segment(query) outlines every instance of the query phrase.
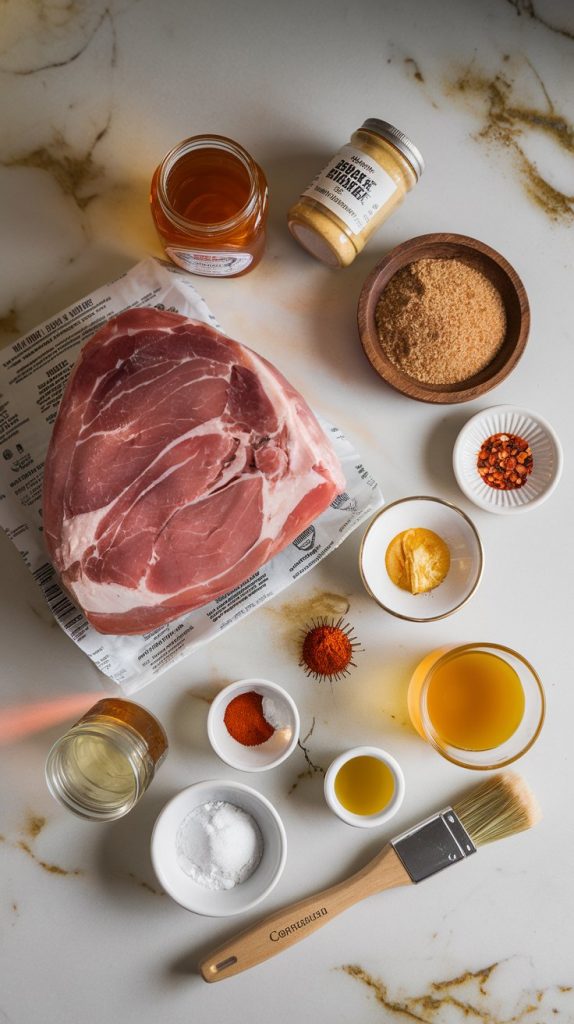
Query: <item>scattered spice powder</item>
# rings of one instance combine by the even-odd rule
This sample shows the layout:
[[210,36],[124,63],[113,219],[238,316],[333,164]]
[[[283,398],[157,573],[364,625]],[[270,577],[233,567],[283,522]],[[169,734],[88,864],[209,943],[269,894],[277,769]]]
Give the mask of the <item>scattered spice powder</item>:
[[522,487],[525,483],[533,468],[533,456],[528,441],[518,435],[502,433],[498,433],[486,439],[483,443],[477,457],[477,469],[484,482],[490,487],[500,490],[510,490]]
[[269,723],[263,714],[263,696],[255,691],[249,691],[238,695],[230,701],[226,708],[224,716],[224,722],[229,733],[235,740],[245,746],[256,746],[262,744],[272,736],[275,731],[274,726]]
[[343,676],[349,674],[349,666],[354,666],[353,653],[361,647],[353,632],[352,627],[341,618],[336,621],[322,618],[312,622],[304,632],[301,650],[300,666],[304,668],[307,675],[320,680],[328,678],[337,680]]
[[470,258],[424,258],[409,264],[398,271],[387,284],[379,299],[375,314],[380,342],[384,352],[394,365],[410,376],[423,383],[439,385],[458,383],[469,379],[488,366],[502,347],[506,331],[506,314],[500,292]]

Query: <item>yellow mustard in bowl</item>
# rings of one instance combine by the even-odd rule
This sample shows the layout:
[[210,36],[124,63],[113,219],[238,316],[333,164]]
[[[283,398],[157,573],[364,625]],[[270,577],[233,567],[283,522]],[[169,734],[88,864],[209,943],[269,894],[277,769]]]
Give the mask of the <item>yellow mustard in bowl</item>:
[[342,147],[320,172],[288,212],[288,228],[298,242],[315,257],[334,267],[348,266],[362,250],[370,237],[400,204],[419,179],[424,169],[423,157],[415,145],[395,126],[376,118],[369,118],[351,137],[350,143]]

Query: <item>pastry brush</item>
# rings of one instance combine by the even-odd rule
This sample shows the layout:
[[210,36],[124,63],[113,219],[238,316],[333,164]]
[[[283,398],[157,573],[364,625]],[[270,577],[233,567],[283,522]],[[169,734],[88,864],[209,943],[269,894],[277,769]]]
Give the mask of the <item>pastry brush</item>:
[[482,846],[532,827],[541,817],[537,801],[520,776],[512,772],[504,772],[488,779],[455,804],[433,815],[395,838],[363,868],[349,878],[319,893],[276,911],[223,945],[202,961],[199,968],[205,981],[214,982],[233,976],[270,958],[316,931],[340,913],[369,896],[391,888],[418,883],[447,867],[472,855]]

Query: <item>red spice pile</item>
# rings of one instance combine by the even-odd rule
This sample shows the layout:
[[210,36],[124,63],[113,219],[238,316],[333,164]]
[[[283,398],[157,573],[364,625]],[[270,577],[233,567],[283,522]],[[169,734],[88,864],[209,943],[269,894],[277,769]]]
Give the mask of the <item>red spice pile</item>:
[[510,490],[522,487],[525,483],[533,468],[533,455],[527,440],[517,435],[502,433],[498,433],[487,438],[483,443],[477,457],[477,469],[484,482],[492,488],[502,490]]
[[305,631],[302,643],[300,665],[305,669],[307,674],[320,680],[326,678],[338,680],[342,676],[349,674],[349,666],[354,666],[353,653],[360,646],[352,631],[352,627],[341,619],[335,622],[324,618],[312,623],[310,628]]
[[263,696],[253,690],[240,694],[231,700],[225,709],[224,722],[230,735],[238,742],[245,746],[254,746],[262,744],[271,737],[276,729],[265,719],[262,708]]

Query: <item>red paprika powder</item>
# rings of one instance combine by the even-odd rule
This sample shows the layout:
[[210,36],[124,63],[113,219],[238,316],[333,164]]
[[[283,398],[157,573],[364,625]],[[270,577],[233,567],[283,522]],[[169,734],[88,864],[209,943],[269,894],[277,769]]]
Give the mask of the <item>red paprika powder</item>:
[[322,618],[313,622],[303,633],[301,651],[300,666],[304,668],[307,675],[321,680],[326,678],[337,680],[350,673],[349,665],[354,667],[353,654],[361,646],[353,633],[352,627],[341,618],[336,621]]
[[240,694],[231,700],[225,709],[224,722],[229,733],[236,741],[246,746],[255,746],[263,743],[272,736],[275,730],[265,718],[262,710],[263,696],[255,691],[249,691]]

